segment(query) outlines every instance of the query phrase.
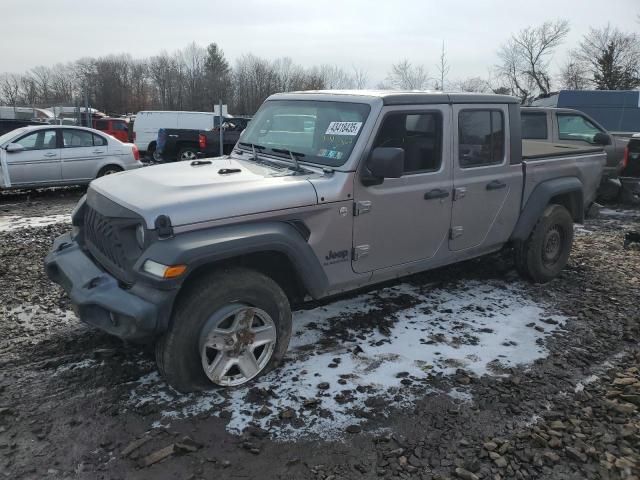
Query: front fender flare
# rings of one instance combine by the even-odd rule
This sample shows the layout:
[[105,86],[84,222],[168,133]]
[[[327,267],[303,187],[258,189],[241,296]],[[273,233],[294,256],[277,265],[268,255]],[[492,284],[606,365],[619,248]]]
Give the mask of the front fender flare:
[[510,240],[526,240],[535,226],[538,220],[553,197],[564,194],[574,194],[578,196],[578,201],[576,206],[578,210],[573,216],[580,221],[584,218],[583,192],[584,190],[582,182],[576,177],[564,177],[545,181],[537,185],[529,197],[521,212],[517,223],[511,235]]
[[139,272],[143,262],[148,258],[166,265],[185,264],[191,272],[200,266],[253,253],[275,251],[286,255],[309,293],[314,298],[321,298],[328,289],[328,280],[325,272],[311,247],[295,227],[285,222],[265,222],[209,228],[180,234],[172,238],[155,242],[149,247],[138,261],[135,267]]

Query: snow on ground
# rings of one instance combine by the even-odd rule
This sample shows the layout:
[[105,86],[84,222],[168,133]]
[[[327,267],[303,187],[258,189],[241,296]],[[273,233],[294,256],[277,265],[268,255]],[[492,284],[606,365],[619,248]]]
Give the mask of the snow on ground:
[[[360,422],[361,413],[369,410],[372,398],[383,399],[383,406],[409,406],[417,396],[434,391],[427,381],[435,376],[451,376],[460,368],[473,375],[499,375],[502,367],[527,364],[548,354],[541,341],[546,334],[563,325],[566,318],[548,313],[546,307],[528,298],[520,283],[468,281],[447,289],[441,289],[403,284],[309,310],[294,312],[294,332],[284,365],[249,386],[200,394],[182,395],[168,388],[156,373],[145,376],[135,383],[128,402],[131,407],[141,407],[150,402],[159,406],[163,417],[156,425],[165,425],[173,419],[208,413],[230,419],[226,429],[238,434],[251,424],[268,430],[273,438],[290,439],[306,436],[339,437],[347,426]],[[471,397],[463,386],[447,392],[457,401],[468,401]],[[390,311],[388,305],[399,306]]]
[[9,232],[31,227],[42,227],[53,224],[70,222],[70,216],[66,214],[54,214],[56,215],[25,217],[17,215],[12,215],[0,216],[0,232]]

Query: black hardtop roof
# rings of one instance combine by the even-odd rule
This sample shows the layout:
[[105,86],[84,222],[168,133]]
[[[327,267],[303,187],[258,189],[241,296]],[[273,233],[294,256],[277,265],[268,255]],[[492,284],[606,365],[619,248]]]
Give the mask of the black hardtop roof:
[[277,98],[281,96],[285,97],[289,95],[315,95],[330,96],[334,95],[357,96],[376,97],[381,99],[384,105],[438,104],[445,103],[497,103],[520,104],[519,99],[508,95],[454,92],[428,91],[404,91],[382,90],[314,90],[310,91],[300,91],[273,95]]

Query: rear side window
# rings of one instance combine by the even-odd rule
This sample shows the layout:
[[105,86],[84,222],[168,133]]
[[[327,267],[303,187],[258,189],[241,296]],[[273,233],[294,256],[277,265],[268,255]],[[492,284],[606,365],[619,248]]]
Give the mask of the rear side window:
[[104,131],[109,130],[109,122],[104,120],[98,120],[97,122],[96,120],[95,127],[96,129]]
[[504,161],[505,145],[504,117],[502,112],[497,110],[466,110],[459,113],[458,123],[459,135],[459,163],[462,168],[470,168],[498,164]]
[[107,141],[104,137],[94,134],[93,135],[93,145],[96,146],[105,146],[107,145]]
[[522,113],[522,139],[541,140],[545,140],[548,138],[547,119],[546,113]]
[[439,170],[442,162],[442,117],[440,112],[429,112],[427,113],[391,113],[386,116],[375,141],[374,147],[392,147],[404,149],[405,155],[404,174],[432,172]]

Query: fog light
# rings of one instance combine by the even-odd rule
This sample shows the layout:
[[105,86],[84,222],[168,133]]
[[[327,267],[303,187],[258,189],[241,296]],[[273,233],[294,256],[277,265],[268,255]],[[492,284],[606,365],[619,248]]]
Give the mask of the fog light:
[[155,276],[160,278],[169,279],[178,277],[184,273],[187,269],[186,265],[175,265],[169,266],[161,264],[152,260],[146,260],[143,266],[143,270],[148,273]]

